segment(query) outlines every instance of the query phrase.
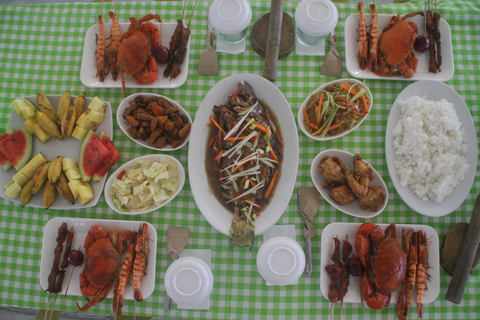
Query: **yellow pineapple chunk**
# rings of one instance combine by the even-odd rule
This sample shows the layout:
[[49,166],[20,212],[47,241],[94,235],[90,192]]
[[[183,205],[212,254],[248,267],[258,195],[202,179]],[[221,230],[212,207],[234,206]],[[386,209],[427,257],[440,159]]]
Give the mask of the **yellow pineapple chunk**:
[[94,195],[93,194],[93,190],[90,184],[84,182],[84,184],[78,187],[78,199],[82,205],[83,205],[93,199]]
[[20,195],[22,188],[19,184],[14,181],[14,182],[10,184],[8,188],[6,189],[5,194],[8,197],[12,199],[16,198]]
[[88,121],[89,120],[93,122],[98,123],[98,124],[102,122],[104,118],[104,112],[100,112],[95,110],[92,111],[87,114]]
[[84,138],[88,131],[80,126],[77,125],[74,130],[72,134],[73,137],[81,141],[83,141]]
[[83,181],[81,180],[72,180],[68,182],[68,185],[75,199],[78,199],[78,188],[83,185]]
[[24,124],[27,129],[30,133],[30,134],[34,134],[34,125],[39,123],[38,122],[36,119],[36,117],[32,117],[34,118],[30,118],[24,121]]
[[48,141],[51,137],[41,126],[38,122],[33,126],[35,136],[40,140],[42,144]]

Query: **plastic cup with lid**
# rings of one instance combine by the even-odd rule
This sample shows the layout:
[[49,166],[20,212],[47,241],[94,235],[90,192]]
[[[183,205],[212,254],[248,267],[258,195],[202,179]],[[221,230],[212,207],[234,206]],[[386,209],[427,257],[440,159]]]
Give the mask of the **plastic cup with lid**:
[[333,31],[338,21],[338,10],[331,0],[302,0],[298,5],[295,12],[296,34],[298,41],[303,45],[311,47],[319,45],[329,33]]
[[196,257],[182,257],[173,262],[166,271],[164,279],[165,289],[169,296],[177,303],[187,305],[196,305],[202,302],[208,297],[212,290],[214,281],[212,271],[206,262]]
[[295,284],[303,273],[305,266],[305,256],[304,252],[299,244],[291,238],[283,236],[277,236],[270,239],[263,243],[258,252],[257,257],[257,267],[260,274],[269,284],[276,285],[286,285]]
[[247,29],[251,21],[252,15],[252,10],[250,4],[247,0],[214,0],[209,10],[209,19],[213,27],[218,33],[220,37],[229,43],[237,43],[243,41],[246,37],[247,33]]

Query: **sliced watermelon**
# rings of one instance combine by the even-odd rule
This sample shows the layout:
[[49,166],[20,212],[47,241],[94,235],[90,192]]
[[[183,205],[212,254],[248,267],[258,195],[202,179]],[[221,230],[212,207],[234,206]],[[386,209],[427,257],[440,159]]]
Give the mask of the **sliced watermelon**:
[[0,151],[10,162],[15,168],[18,171],[27,163],[30,158],[33,148],[33,141],[32,136],[25,126],[22,130],[18,130],[4,138],[0,142]]
[[96,172],[92,178],[93,181],[100,181],[106,174],[109,170],[118,160],[121,156],[121,155],[112,142],[108,136],[102,131],[101,131],[98,136],[100,140],[111,153],[110,157],[101,163],[101,165],[97,172]]
[[79,154],[78,164],[80,173],[83,181],[88,182],[94,175],[99,169],[102,164],[111,154],[111,153],[100,140],[98,136],[90,129],[85,136],[82,142]]
[[[0,153],[0,164],[4,169],[6,172],[12,166],[11,163],[5,156],[1,151]],[[0,135],[0,142],[5,138],[15,132],[16,131],[12,128],[5,132],[4,134]]]

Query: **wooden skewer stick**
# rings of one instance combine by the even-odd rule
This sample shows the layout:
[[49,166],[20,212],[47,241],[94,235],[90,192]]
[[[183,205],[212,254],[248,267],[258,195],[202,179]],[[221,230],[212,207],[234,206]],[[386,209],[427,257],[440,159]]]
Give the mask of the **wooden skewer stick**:
[[334,304],[332,301],[331,310],[331,319],[333,320],[334,318]]
[[357,277],[358,279],[360,293],[362,308],[362,312],[365,313],[364,304],[363,296],[361,290],[361,281],[360,277]]
[[195,11],[198,3],[198,0],[196,0],[195,5],[194,3],[194,7],[191,14],[189,21],[187,25],[187,27],[188,29],[191,22]]
[[51,309],[49,320],[51,320],[52,316],[54,312],[55,305],[58,297],[58,292],[55,296],[55,297],[52,307],[52,311]]
[[45,309],[45,313],[44,320],[48,319],[47,318],[48,311],[49,309],[49,305],[51,297],[52,292],[51,294],[50,292],[47,300],[47,304]]

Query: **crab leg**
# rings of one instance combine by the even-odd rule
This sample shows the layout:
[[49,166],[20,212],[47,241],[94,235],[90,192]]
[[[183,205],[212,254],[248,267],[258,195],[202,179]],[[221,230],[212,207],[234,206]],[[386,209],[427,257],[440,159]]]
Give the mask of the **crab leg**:
[[359,32],[359,47],[358,56],[360,69],[364,70],[366,68],[368,61],[368,42],[366,26],[365,18],[364,13],[365,6],[363,2],[362,1],[358,3],[358,10],[360,11]]

